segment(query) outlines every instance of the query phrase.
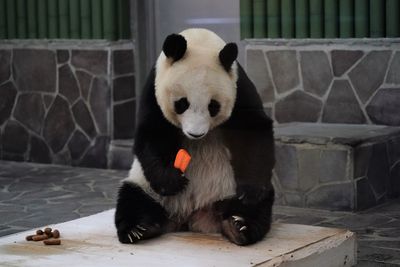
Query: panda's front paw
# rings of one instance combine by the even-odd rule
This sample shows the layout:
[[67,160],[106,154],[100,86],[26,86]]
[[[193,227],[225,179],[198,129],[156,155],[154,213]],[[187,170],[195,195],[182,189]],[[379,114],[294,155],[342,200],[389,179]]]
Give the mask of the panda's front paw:
[[151,224],[141,223],[143,224],[138,224],[134,226],[130,229],[129,230],[117,231],[118,238],[121,243],[127,244],[131,244],[136,243],[142,240],[148,239],[159,235],[163,232],[159,224]]
[[168,169],[170,170],[165,171],[163,177],[158,177],[160,178],[156,180],[151,183],[150,182],[151,186],[155,192],[162,196],[170,196],[175,195],[184,190],[188,183],[189,182],[187,178],[183,175],[181,173],[179,170],[172,168]]
[[222,234],[226,237],[232,242],[238,245],[242,246],[252,244],[260,240],[264,237],[265,233],[261,228],[259,230],[259,225],[256,223],[243,217],[239,215],[233,215],[222,221]]

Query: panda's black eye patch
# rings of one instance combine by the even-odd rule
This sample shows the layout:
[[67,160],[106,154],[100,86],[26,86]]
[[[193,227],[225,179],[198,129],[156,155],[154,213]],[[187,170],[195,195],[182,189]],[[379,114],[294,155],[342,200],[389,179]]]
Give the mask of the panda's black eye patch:
[[181,114],[183,113],[189,108],[190,104],[187,99],[188,98],[184,97],[174,102],[174,105],[175,111],[177,114]]
[[211,117],[214,117],[219,113],[221,106],[219,102],[213,99],[212,99],[209,104],[208,107],[209,112]]

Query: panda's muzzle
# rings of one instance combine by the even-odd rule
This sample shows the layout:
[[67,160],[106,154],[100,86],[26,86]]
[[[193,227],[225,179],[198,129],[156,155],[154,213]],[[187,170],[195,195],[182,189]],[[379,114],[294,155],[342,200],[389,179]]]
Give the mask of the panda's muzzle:
[[205,134],[206,133],[200,134],[195,134],[188,132],[188,136],[189,135],[195,139],[199,139],[203,137]]

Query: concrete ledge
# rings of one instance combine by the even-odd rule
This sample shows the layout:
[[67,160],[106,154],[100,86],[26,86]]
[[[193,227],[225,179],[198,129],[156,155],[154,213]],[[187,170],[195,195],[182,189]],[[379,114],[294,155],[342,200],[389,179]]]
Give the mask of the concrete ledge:
[[263,241],[249,247],[240,247],[230,243],[219,235],[208,235],[192,233],[173,233],[135,245],[123,245],[118,242],[113,223],[114,209],[95,215],[51,226],[60,230],[63,245],[57,246],[45,246],[40,242],[25,241],[25,236],[34,232],[33,230],[0,238],[0,266],[24,267],[37,266],[43,267],[50,266],[72,266],[76,265],[89,267],[114,266],[301,266],[353,266],[356,262],[356,236],[351,232],[346,230],[311,226],[287,224],[274,224],[271,231]]
[[297,123],[280,124],[275,128],[276,144],[276,155],[275,176],[273,181],[277,192],[277,204],[293,206],[335,210],[362,210],[384,202],[389,199],[400,195],[400,136],[400,127],[370,125]]

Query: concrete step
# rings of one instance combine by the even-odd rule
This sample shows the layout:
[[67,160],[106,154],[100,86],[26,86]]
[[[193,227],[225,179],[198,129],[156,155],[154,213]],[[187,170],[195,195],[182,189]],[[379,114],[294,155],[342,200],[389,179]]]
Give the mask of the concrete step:
[[362,210],[384,202],[389,198],[398,197],[400,193],[400,127],[369,125],[334,124],[300,123],[279,124],[275,129],[276,147],[276,160],[274,183],[278,193],[277,204],[334,210]]
[[46,246],[41,242],[25,241],[25,236],[35,233],[36,229],[0,238],[0,266],[24,267],[71,266],[99,267],[120,266],[262,266],[294,266],[298,267],[315,266],[351,266],[356,264],[356,237],[352,232],[341,229],[289,224],[273,224],[271,231],[264,240],[254,245],[246,247],[240,247],[235,245],[218,235],[209,235],[184,232],[167,234],[161,237],[134,245],[123,245],[118,242],[113,222],[114,209],[94,215],[64,223],[49,226],[58,229],[61,233],[61,246]]
[[133,139],[119,139],[117,140],[112,140],[110,143],[108,155],[108,167],[112,169],[114,169],[129,170],[132,164],[133,158],[132,148],[133,146]]

